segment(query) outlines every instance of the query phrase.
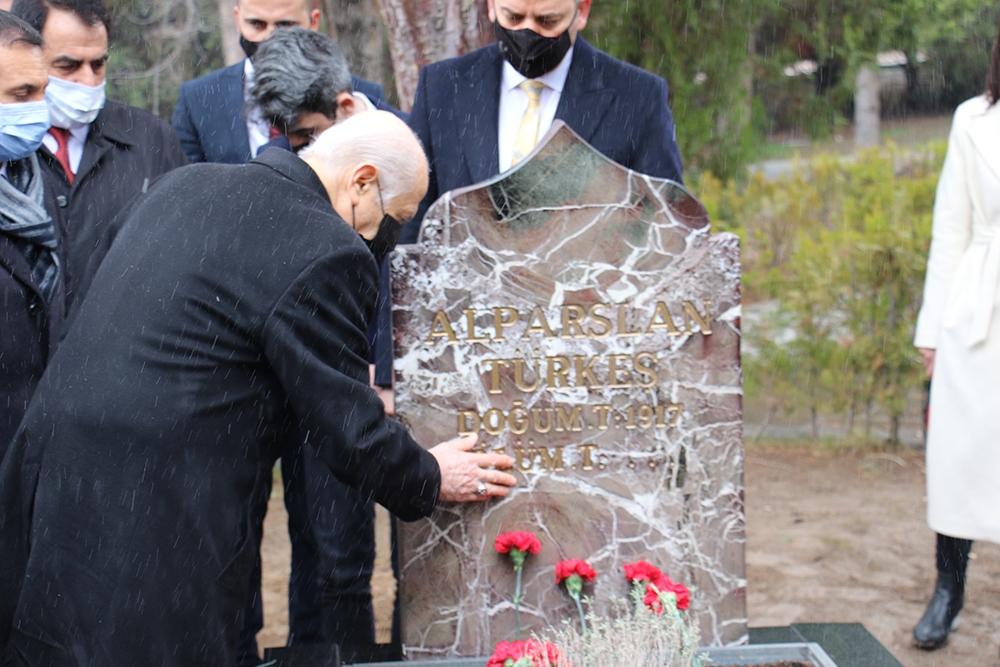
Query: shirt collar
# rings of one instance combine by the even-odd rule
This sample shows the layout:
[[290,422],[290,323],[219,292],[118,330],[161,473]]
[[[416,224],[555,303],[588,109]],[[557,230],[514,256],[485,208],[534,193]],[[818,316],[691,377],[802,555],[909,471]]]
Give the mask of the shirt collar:
[[251,58],[244,58],[244,84],[247,89],[253,86],[255,70]]
[[[575,47],[571,46],[562,60],[553,70],[535,79],[535,80],[544,84],[549,88],[561,94],[566,82]],[[509,92],[516,88],[528,78],[516,71],[508,61],[503,59],[502,90]]]

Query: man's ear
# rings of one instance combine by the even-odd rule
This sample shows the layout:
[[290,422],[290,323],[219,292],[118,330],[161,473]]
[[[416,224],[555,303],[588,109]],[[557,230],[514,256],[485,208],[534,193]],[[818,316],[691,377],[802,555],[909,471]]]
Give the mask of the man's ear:
[[309,29],[312,31],[318,31],[319,29],[321,17],[321,12],[319,8],[314,7],[310,12],[309,19]]
[[344,120],[361,111],[368,110],[362,105],[358,104],[353,95],[347,91],[343,91],[336,96],[337,105],[336,118],[337,121]]
[[377,176],[377,167],[368,163],[364,163],[355,168],[351,175],[351,180],[349,188],[351,201],[354,206],[359,205],[361,199],[371,188],[376,186]]
[[577,18],[575,28],[576,26],[577,31],[582,31],[586,25],[589,17],[589,13],[591,8],[592,0],[581,0],[578,5],[579,9],[579,15]]
[[496,11],[494,5],[494,0],[487,0],[488,10],[488,17],[491,23],[496,22]]

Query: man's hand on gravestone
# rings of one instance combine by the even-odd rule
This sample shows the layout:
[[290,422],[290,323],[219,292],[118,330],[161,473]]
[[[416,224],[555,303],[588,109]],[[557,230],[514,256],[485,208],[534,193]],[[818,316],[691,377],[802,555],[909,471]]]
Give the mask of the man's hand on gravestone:
[[475,453],[471,451],[479,438],[475,434],[442,443],[428,450],[438,462],[441,473],[440,501],[478,501],[493,497],[502,497],[508,495],[510,487],[516,484],[515,476],[493,468],[511,469],[515,463],[512,458],[503,454],[485,453]]

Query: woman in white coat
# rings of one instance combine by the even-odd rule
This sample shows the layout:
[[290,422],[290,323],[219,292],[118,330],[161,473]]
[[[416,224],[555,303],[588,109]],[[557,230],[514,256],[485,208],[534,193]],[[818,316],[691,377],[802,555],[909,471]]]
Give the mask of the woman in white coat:
[[1000,286],[1000,103],[1000,34],[993,46],[985,93],[960,105],[955,114],[935,201],[932,237],[923,300],[914,337],[932,381],[926,451],[928,524],[937,534],[937,583],[930,603],[914,631],[915,642],[922,648],[935,649],[944,643],[964,602],[965,573],[972,540],[1000,541]]

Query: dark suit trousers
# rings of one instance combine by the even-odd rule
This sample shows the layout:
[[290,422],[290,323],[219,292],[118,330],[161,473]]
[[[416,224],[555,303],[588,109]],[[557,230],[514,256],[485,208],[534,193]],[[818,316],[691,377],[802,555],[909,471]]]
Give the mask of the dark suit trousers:
[[[312,450],[298,439],[286,451],[281,460],[284,494],[292,556],[291,574],[289,584],[289,646],[317,643],[337,643],[343,645],[373,644],[375,640],[372,596],[370,583],[374,565],[374,505],[357,491],[336,479],[327,465],[316,457]],[[248,593],[245,624],[238,644],[238,666],[249,667],[260,664],[256,635],[263,626],[259,548],[270,490],[269,486],[258,498],[254,508],[254,524],[258,546],[258,554]]]

